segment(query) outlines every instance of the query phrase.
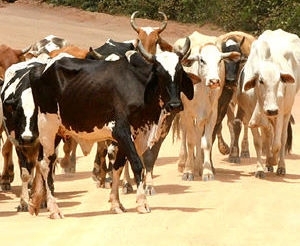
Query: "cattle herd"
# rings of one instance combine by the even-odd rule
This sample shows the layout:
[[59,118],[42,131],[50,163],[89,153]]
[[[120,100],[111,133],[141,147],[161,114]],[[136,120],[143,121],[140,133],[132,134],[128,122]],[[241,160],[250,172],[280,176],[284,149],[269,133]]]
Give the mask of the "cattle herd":
[[[102,187],[111,178],[110,209],[117,214],[125,211],[119,197],[120,176],[124,170],[123,191],[130,193],[133,189],[128,180],[128,164],[131,168],[136,185],[137,212],[150,213],[147,196],[155,193],[152,177],[153,168],[163,142],[172,128],[174,138],[180,139],[181,145],[178,161],[178,170],[182,172],[182,180],[193,181],[195,175],[200,175],[203,181],[213,180],[215,173],[212,152],[213,142],[217,138],[219,150],[223,155],[229,155],[229,162],[239,163],[241,158],[249,158],[248,127],[252,131],[257,160],[256,178],[264,178],[266,172],[272,172],[275,165],[278,176],[286,174],[285,155],[291,148],[293,118],[291,114],[295,96],[300,86],[300,40],[298,36],[281,30],[267,30],[257,37],[238,31],[233,31],[217,37],[205,35],[196,31],[187,37],[182,37],[171,45],[159,35],[167,26],[167,17],[162,11],[163,21],[160,27],[138,27],[135,18],[137,11],[130,17],[130,25],[138,34],[129,41],[116,41],[109,39],[98,48],[83,49],[70,44],[63,38],[50,35],[22,50],[18,50],[4,45],[0,45],[0,77],[2,81],[0,114],[1,131],[6,137],[2,149],[4,163],[0,181],[2,191],[9,190],[14,177],[13,147],[17,154],[21,178],[21,193],[18,211],[27,211],[37,215],[41,207],[46,205],[51,218],[64,218],[54,198],[54,178],[58,145],[63,144],[64,156],[59,162],[65,172],[76,172],[76,149],[78,144],[85,155],[89,154],[94,143],[98,144],[92,176]],[[228,147],[222,136],[222,122],[226,115],[231,141]],[[243,125],[244,132],[241,148],[238,139]],[[261,158],[265,154],[265,164]]]

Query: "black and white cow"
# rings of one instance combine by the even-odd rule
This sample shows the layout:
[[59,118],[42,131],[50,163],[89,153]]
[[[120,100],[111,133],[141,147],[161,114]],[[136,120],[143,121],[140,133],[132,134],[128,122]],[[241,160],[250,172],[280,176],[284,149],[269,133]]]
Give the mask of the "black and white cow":
[[134,51],[127,52],[126,56],[114,61],[99,61],[64,58],[57,61],[45,69],[45,66],[36,67],[30,72],[32,90],[35,103],[38,108],[38,125],[40,141],[44,151],[44,157],[40,164],[35,177],[35,184],[29,208],[31,214],[38,214],[43,195],[42,189],[46,188],[47,206],[50,213],[50,218],[62,218],[63,216],[48,185],[47,180],[49,169],[49,163],[55,158],[55,137],[58,132],[72,136],[80,145],[84,154],[88,154],[94,142],[108,139],[118,141],[118,150],[113,169],[113,180],[110,198],[111,209],[119,214],[125,210],[120,201],[118,191],[120,174],[127,158],[129,160],[138,187],[137,192],[137,208],[140,213],[146,213],[150,211],[144,190],[142,179],[142,173],[143,165],[139,156],[144,150],[149,132],[150,126],[158,121],[162,107],[168,112],[173,111],[178,112],[183,109],[180,97],[180,92],[184,93],[189,99],[193,99],[193,85],[191,80],[183,70],[180,59],[188,51],[190,43],[188,38],[183,53],[164,52],[154,56],[148,53],[139,45],[142,53],[151,63],[147,62],[140,54]]
[[[37,123],[37,110],[34,103],[31,88],[29,73],[33,67],[51,63],[64,56],[70,56],[67,54],[63,54],[54,59],[50,59],[47,54],[40,54],[37,58],[33,58],[27,61],[15,64],[8,68],[5,74],[5,78],[1,93],[1,98],[3,106],[3,113],[4,117],[3,124],[7,137],[7,138],[2,148],[2,153],[4,161],[3,170],[1,178],[1,188],[4,190],[9,190],[14,177],[13,148],[14,145],[17,155],[20,169],[20,173],[22,184],[20,200],[20,204],[18,207],[18,211],[27,211],[29,198],[28,189],[31,185],[33,177],[33,171],[36,165],[38,158],[42,156],[42,149],[39,140],[39,135]],[[54,191],[53,180],[52,175],[49,175],[49,182],[53,193]],[[57,144],[59,143],[59,139],[56,139]]]

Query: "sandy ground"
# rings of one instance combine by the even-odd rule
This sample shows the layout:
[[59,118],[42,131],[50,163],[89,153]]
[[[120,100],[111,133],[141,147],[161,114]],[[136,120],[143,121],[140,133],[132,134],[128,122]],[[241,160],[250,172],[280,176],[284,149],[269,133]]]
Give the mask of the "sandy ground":
[[[78,150],[77,173],[73,175],[64,175],[58,166],[55,187],[57,201],[65,216],[64,220],[49,220],[47,210],[42,210],[38,216],[32,216],[28,213],[18,213],[16,209],[19,203],[20,183],[18,167],[17,169],[11,192],[0,192],[0,209],[1,245],[142,245],[152,246],[189,245],[299,245],[300,215],[300,167],[299,163],[300,145],[300,115],[295,105],[293,113],[297,123],[293,126],[294,136],[293,154],[286,157],[287,173],[283,178],[269,172],[264,180],[255,179],[254,174],[256,161],[253,148],[251,148],[251,158],[244,160],[240,165],[227,163],[227,156],[222,156],[214,145],[213,158],[216,169],[216,177],[214,181],[204,182],[198,177],[192,182],[182,181],[176,165],[179,147],[179,142],[172,143],[172,138],[169,134],[162,147],[154,171],[154,182],[157,194],[148,198],[152,210],[150,214],[141,215],[136,213],[135,194],[121,195],[122,201],[128,212],[120,215],[111,214],[108,200],[110,191],[106,189],[98,189],[91,177],[95,148],[89,156],[85,156]],[[109,38],[120,40],[134,39],[136,35],[130,26],[128,17],[86,12],[70,8],[50,7],[22,0],[12,4],[0,4],[0,43],[4,43],[16,48],[23,48],[50,34],[54,34],[65,38],[74,44],[84,48],[97,47]],[[220,34],[220,30],[210,26],[201,27],[170,22],[162,36],[171,43],[195,30],[208,34]],[[159,26],[159,22],[137,19],[138,24]],[[227,128],[224,127],[225,136],[228,140]],[[299,94],[296,99],[296,105],[300,103]]]

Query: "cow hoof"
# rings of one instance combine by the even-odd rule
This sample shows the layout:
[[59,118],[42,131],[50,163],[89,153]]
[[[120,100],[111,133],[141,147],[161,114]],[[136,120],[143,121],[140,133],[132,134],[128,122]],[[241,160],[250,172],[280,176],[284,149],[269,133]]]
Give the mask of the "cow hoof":
[[28,204],[20,204],[17,208],[17,212],[28,212]]
[[138,206],[137,208],[137,212],[141,214],[150,213],[151,211],[151,210],[148,204],[146,203],[143,204]]
[[278,167],[277,172],[276,170],[277,175],[278,175],[282,176],[286,174],[286,169],[283,167]]
[[28,208],[28,212],[32,215],[36,215],[36,217],[39,213],[39,208],[30,203],[29,202]]
[[210,181],[214,180],[214,176],[211,172],[211,174],[208,174],[202,175],[202,180],[205,181]]
[[218,146],[220,153],[224,155],[228,155],[230,153],[230,149],[228,145],[224,143],[225,144],[219,144]]
[[64,215],[59,211],[57,212],[52,212],[49,216],[50,219],[63,219],[64,217]]
[[265,178],[265,174],[264,171],[258,171],[255,173],[255,177],[258,178],[262,179]]
[[156,194],[156,192],[153,186],[151,185],[147,185],[145,189],[145,194],[151,196]]
[[241,155],[240,153],[241,158],[250,158],[250,154],[249,151],[241,151]]
[[240,157],[236,156],[238,157],[233,156],[229,156],[228,160],[230,163],[234,163],[239,164],[240,162]]
[[272,165],[266,165],[266,168],[268,172],[274,172],[274,169]]
[[133,188],[131,184],[129,183],[125,183],[124,185],[123,183],[122,193],[124,194],[128,194],[133,193]]
[[116,214],[121,214],[125,212],[126,212],[126,210],[122,204],[117,205],[119,206],[115,206],[111,208],[111,211]]
[[191,173],[184,173],[182,176],[182,180],[187,181],[193,181],[194,179],[194,175]]

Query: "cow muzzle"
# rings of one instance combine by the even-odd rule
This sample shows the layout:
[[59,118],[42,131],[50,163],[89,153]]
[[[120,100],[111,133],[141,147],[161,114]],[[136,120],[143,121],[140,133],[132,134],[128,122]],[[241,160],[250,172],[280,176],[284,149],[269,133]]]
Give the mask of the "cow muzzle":
[[212,89],[214,89],[220,87],[220,80],[218,79],[210,79],[207,84],[207,86],[211,88]]
[[279,109],[274,109],[270,110],[271,109],[265,111],[265,115],[268,117],[273,117],[277,116],[279,111],[277,110]]
[[183,110],[183,106],[181,101],[179,100],[175,100],[177,101],[171,101],[166,104],[165,108],[167,112],[176,112],[176,113],[181,111]]

